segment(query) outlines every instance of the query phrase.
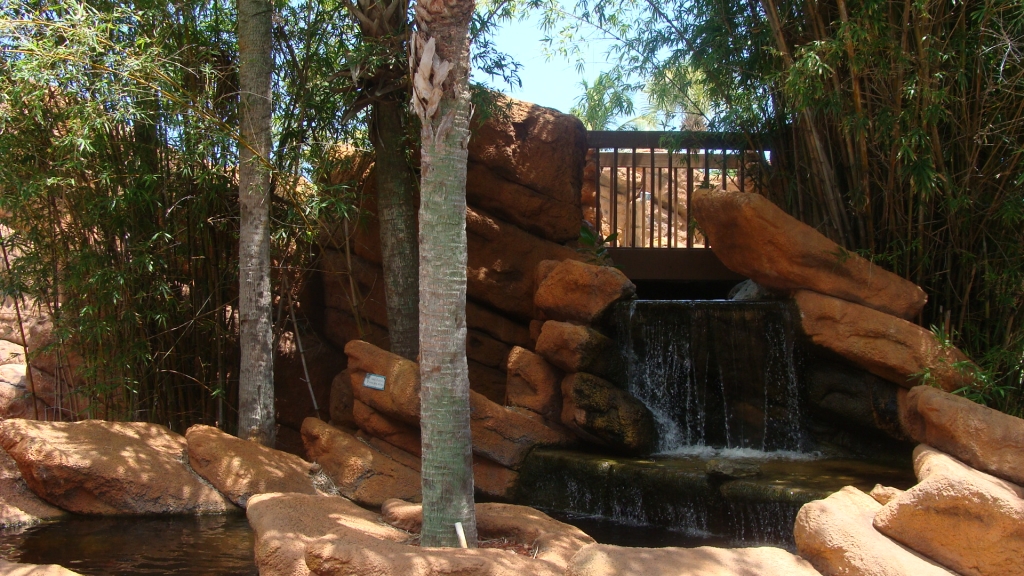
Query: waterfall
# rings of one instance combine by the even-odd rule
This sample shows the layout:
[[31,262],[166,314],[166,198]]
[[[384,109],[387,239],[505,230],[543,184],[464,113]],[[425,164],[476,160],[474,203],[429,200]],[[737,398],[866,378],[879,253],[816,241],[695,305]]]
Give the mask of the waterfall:
[[802,452],[806,442],[801,418],[796,349],[791,305],[783,302],[683,301],[635,301],[620,304],[615,313],[616,334],[627,366],[629,392],[646,404],[655,416],[660,437],[659,453],[690,453],[724,449],[742,452]]

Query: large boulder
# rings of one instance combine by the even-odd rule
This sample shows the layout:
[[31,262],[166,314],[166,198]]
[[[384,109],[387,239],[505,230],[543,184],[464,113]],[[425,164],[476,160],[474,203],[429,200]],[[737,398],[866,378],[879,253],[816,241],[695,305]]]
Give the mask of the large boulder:
[[470,411],[473,448],[474,453],[512,469],[518,469],[527,455],[534,447],[558,445],[562,440],[561,436],[554,430],[534,420],[493,402],[475,392],[470,391]]
[[649,409],[627,392],[598,377],[583,372],[565,376],[561,386],[563,401],[562,422],[584,439],[626,454],[642,455],[650,453],[656,445],[657,435],[653,416]]
[[793,295],[800,313],[801,327],[814,343],[836,353],[869,372],[906,388],[910,388],[923,380],[949,391],[972,385],[973,379],[969,359],[960,351],[939,341],[933,333],[917,325],[867,307],[810,291],[800,290]]
[[550,320],[544,323],[535,346],[536,352],[554,365],[567,373],[584,372],[598,376],[624,388],[627,382],[626,369],[617,345],[614,341],[592,328],[564,322]]
[[521,321],[527,321],[534,316],[535,275],[538,264],[545,260],[582,260],[584,256],[572,249],[535,236],[515,226],[488,215],[483,212],[470,208],[467,212],[467,244],[468,250],[467,293],[470,298]]
[[873,519],[882,506],[870,496],[850,485],[822,500],[814,501],[804,505],[798,513],[794,526],[794,537],[798,554],[808,561],[825,576],[956,576],[952,572],[878,532],[872,525]]
[[42,500],[28,488],[21,475],[16,463],[4,450],[0,450],[0,528],[36,523],[61,517],[66,513]]
[[[345,352],[348,356],[348,366],[354,398],[362,403],[387,416],[411,424],[418,424],[420,411],[419,380],[419,369],[418,364],[386,351],[364,341],[352,340],[345,347]],[[367,375],[378,375],[383,377],[383,381],[378,385],[384,389],[379,390],[373,387],[380,381],[373,378],[367,380]]]
[[[594,539],[574,526],[558,521],[532,507],[498,503],[476,503],[475,507],[478,535],[480,540],[504,538],[512,541],[529,543],[536,551],[535,558],[550,562],[564,569],[575,554],[585,547],[594,543]],[[420,532],[422,524],[422,505],[396,500],[387,501],[381,508],[382,519],[390,525],[414,533]]]
[[573,260],[565,260],[553,266],[549,262],[541,263],[538,273],[538,286],[533,300],[538,311],[547,319],[591,324],[598,320],[612,304],[620,300],[630,298],[635,295],[636,287],[620,270],[609,266],[600,266]]
[[657,576],[754,576],[775,575],[798,576],[819,576],[818,572],[806,561],[780,548],[767,547],[726,549],[705,546],[693,548],[643,548],[623,547],[604,544],[592,544],[581,549],[572,559],[565,576],[609,576],[632,575]]
[[1020,576],[1024,574],[1024,488],[973,469],[943,453],[923,444],[914,451],[914,463],[919,483],[885,505],[874,517],[874,526],[881,532],[965,576]]
[[918,386],[911,389],[907,394],[901,408],[903,425],[907,432],[915,441],[930,445],[957,458],[974,468],[1024,486],[1024,420],[975,403],[967,399],[927,386]]
[[506,396],[508,404],[528,409],[551,420],[559,421],[562,403],[560,386],[562,375],[559,370],[551,365],[541,356],[519,346],[512,348],[508,358]]
[[349,434],[335,428],[316,418],[307,418],[303,424],[301,434],[308,458],[320,465],[342,495],[366,506],[379,506],[389,498],[416,500],[420,499],[420,477],[418,473],[366,444]]
[[730,270],[748,277],[768,288],[781,291],[810,290],[860,304],[905,319],[911,319],[921,311],[927,300],[925,292],[912,283],[871,263],[865,259],[842,248],[812,228],[789,215],[761,195],[700,188],[695,192],[692,202],[693,215],[706,235],[716,255]]
[[468,144],[469,162],[467,184],[467,202],[500,216],[521,227],[552,241],[561,243],[578,238],[582,221],[580,202],[583,169],[587,148],[585,126],[574,116],[499,95],[493,112],[487,118],[475,117],[472,127],[473,135]]
[[84,514],[193,514],[222,513],[235,508],[233,504],[193,472],[187,464],[186,439],[160,425],[136,422],[132,423],[91,420],[73,423],[7,420],[0,423],[0,443],[16,461],[28,486],[47,501],[69,511]]
[[232,436],[216,428],[203,425],[193,425],[186,432],[189,462],[193,470],[208,481],[234,503],[244,508],[251,497],[257,494],[274,492],[316,494],[311,477],[313,466],[297,456]]
[[365,509],[342,497],[336,496],[270,493],[253,496],[246,510],[246,515],[255,534],[255,560],[261,576],[306,576],[310,574],[305,561],[305,549],[309,542],[347,527],[378,539],[405,541],[411,537],[408,533],[384,524],[378,515]]
[[900,397],[907,393],[904,388],[861,369],[847,365],[844,361],[818,358],[809,360],[803,374],[802,380],[805,384],[809,403],[829,420],[837,418],[843,421],[843,431],[849,430],[849,423],[867,430],[878,430],[897,440],[908,440],[907,435],[901,422]]
[[418,426],[412,426],[390,418],[376,411],[360,401],[355,401],[353,408],[354,420],[358,428],[371,436],[382,440],[411,454],[419,456],[421,448],[421,439]]

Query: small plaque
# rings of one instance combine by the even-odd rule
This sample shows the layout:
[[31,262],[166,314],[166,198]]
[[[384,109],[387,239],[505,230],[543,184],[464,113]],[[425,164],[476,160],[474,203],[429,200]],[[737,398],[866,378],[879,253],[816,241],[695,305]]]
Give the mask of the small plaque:
[[382,391],[385,389],[385,376],[371,373],[367,373],[364,378],[363,386],[372,389]]

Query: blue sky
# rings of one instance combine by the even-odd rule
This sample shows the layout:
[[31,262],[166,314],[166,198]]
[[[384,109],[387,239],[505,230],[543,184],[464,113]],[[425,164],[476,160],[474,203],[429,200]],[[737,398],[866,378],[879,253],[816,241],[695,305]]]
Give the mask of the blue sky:
[[522,88],[511,90],[499,80],[489,80],[488,84],[511,95],[516,98],[557,109],[567,114],[583,92],[581,81],[585,79],[590,83],[602,71],[608,68],[605,53],[610,41],[594,37],[580,47],[585,57],[583,74],[577,71],[574,62],[567,61],[556,54],[549,59],[545,54],[542,40],[545,34],[541,29],[540,18],[532,15],[528,20],[504,23],[493,39],[497,49],[510,55],[522,65],[520,72]]

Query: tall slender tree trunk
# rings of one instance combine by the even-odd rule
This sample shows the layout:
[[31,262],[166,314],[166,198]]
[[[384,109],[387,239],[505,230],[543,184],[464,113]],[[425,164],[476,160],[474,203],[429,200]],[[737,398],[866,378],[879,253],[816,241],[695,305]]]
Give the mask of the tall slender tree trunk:
[[273,8],[269,0],[237,0],[237,32],[239,48],[240,123],[239,174],[240,234],[239,241],[239,319],[241,362],[239,377],[239,411],[238,436],[256,440],[265,445],[273,445],[275,440],[272,332],[270,277],[270,183],[271,117],[272,41],[271,32]]
[[419,349],[419,305],[418,250],[415,197],[416,177],[406,155],[408,148],[404,123],[405,103],[397,99],[388,98],[374,103],[370,133],[375,152],[376,164],[375,170],[378,198],[378,209],[388,323],[391,352],[412,360],[416,359]]
[[468,25],[474,9],[474,0],[418,0],[416,7],[418,33],[413,41],[413,106],[421,120],[421,202],[419,214],[420,269],[420,345],[423,523],[420,544],[424,546],[458,546],[455,523],[462,523],[469,547],[476,547],[477,535],[473,491],[468,368],[466,353],[466,211],[465,190],[468,153],[470,102],[467,88],[469,61]]

